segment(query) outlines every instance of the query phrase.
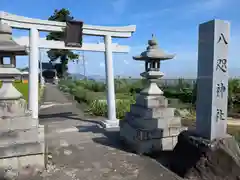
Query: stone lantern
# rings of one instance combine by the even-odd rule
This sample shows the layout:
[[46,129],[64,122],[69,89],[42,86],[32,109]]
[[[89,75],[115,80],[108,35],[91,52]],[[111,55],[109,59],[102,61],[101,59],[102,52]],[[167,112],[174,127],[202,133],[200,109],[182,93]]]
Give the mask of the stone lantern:
[[133,58],[134,60],[145,61],[145,72],[141,73],[141,76],[145,78],[149,81],[149,86],[141,92],[141,94],[156,95],[162,95],[163,93],[160,89],[156,83],[156,80],[162,77],[163,77],[164,74],[158,70],[160,70],[160,61],[167,60],[174,58],[174,55],[169,55],[164,53],[163,50],[159,49],[158,46],[157,42],[154,37],[153,35],[152,37],[153,39],[148,41],[148,46],[146,51],[142,52],[140,56],[134,56]]
[[138,56],[134,56],[133,59],[136,60],[145,61],[145,71],[140,75],[148,80],[148,86],[140,92],[136,99],[136,104],[131,105],[130,113],[127,113],[124,119],[120,121],[120,137],[122,141],[126,144],[134,151],[141,154],[144,153],[151,153],[156,151],[167,150],[172,150],[177,142],[177,137],[180,132],[186,129],[181,126],[181,117],[174,117],[175,108],[168,108],[168,101],[163,95],[163,91],[157,86],[158,79],[165,75],[160,71],[160,61],[173,59],[175,55],[169,55],[163,52],[158,46],[157,40],[153,37],[152,39],[148,41],[148,45],[147,49]]
[[[12,84],[16,77],[20,79],[21,75],[21,73],[18,69],[14,68],[16,67],[16,56],[19,55],[27,55],[26,47],[18,45],[15,41],[12,40],[12,28],[5,24],[0,24],[0,79],[2,82],[2,87],[0,90],[0,100],[17,99],[21,98],[23,96],[22,95]],[[10,64],[4,64],[4,58],[10,58]]]
[[[16,60],[15,56],[20,55],[27,55],[27,50],[25,46],[21,46],[16,43],[12,38],[12,29],[6,24],[0,24],[0,79],[2,82],[2,86],[0,89],[0,169],[10,168],[17,171],[25,167],[40,167],[44,168],[45,164],[44,157],[45,148],[44,137],[44,127],[39,125],[38,124],[38,120],[31,117],[31,113],[27,109],[27,105],[26,101],[22,98],[22,94],[14,87],[12,83],[16,78],[21,77],[21,72],[16,68]],[[6,57],[10,58],[10,64],[4,64],[4,58]]]

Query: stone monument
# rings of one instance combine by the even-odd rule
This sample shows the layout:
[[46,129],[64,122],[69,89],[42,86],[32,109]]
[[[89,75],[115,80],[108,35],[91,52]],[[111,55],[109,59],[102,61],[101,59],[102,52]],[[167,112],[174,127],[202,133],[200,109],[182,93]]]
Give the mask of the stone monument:
[[160,69],[160,61],[172,59],[175,55],[169,55],[164,53],[158,46],[157,40],[153,37],[153,39],[148,41],[148,46],[146,51],[142,52],[140,56],[133,57],[134,61],[135,60],[145,61],[145,72],[141,73],[141,76],[147,79],[149,83],[148,87],[142,90],[136,99],[136,104],[131,105],[131,109],[129,113],[127,113],[124,119],[120,121],[120,137],[122,141],[131,147],[131,149],[140,154],[145,153],[150,153],[161,150],[172,150],[177,142],[177,137],[180,132],[184,129],[181,124],[181,117],[174,117],[175,108],[168,108],[168,101],[163,95],[162,90],[158,87],[157,82],[159,78],[163,77],[163,73],[159,71]]
[[214,20],[204,23],[199,26],[198,62],[197,96],[197,107],[196,130],[190,131],[185,131],[180,134],[178,138],[178,142],[174,150],[168,167],[183,178],[201,180],[215,179],[222,180],[235,180],[240,178],[240,152],[239,145],[235,138],[227,134],[227,115],[228,93],[228,49],[230,33],[230,23],[222,20]]
[[227,116],[228,94],[228,45],[230,34],[230,27],[229,23],[219,20],[215,20],[200,25],[199,30],[199,38],[198,61],[198,71],[197,98],[196,127],[197,133],[211,141],[218,138],[222,138],[226,137],[227,133]]
[[22,97],[22,95],[12,84],[16,77],[21,77],[21,72],[15,68],[15,56],[20,55],[27,55],[26,47],[19,45],[12,40],[12,28],[5,24],[0,24],[0,56],[2,60],[6,57],[10,57],[10,64],[6,65],[1,60],[0,71],[0,79],[2,82],[2,86],[0,90],[0,169],[5,169],[10,167],[10,169],[18,171],[25,167],[31,167],[44,168],[45,164],[44,157],[45,148],[44,139],[44,127],[38,124],[38,119],[31,118],[31,112],[27,111],[27,105],[26,101]]

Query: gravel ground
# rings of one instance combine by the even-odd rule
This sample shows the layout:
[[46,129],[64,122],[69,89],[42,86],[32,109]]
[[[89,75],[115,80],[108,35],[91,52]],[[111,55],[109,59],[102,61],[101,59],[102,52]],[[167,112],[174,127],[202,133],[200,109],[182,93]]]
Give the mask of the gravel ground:
[[114,129],[110,131],[106,131],[98,125],[98,120],[86,119],[81,111],[70,101],[53,85],[47,85],[44,94],[44,102],[40,110],[40,124],[43,124],[47,126],[47,130],[48,160],[47,170],[40,174],[31,177],[34,179],[57,180],[111,180],[147,180],[145,179],[152,180],[158,179],[165,180],[174,180],[181,179],[163,167],[163,166],[153,159],[143,156],[139,156],[124,150],[118,142],[119,129]]

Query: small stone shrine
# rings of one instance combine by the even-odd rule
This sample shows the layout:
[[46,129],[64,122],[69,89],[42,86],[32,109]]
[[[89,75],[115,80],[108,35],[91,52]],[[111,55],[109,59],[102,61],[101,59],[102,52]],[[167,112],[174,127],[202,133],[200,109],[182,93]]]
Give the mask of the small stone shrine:
[[159,78],[163,77],[163,73],[159,71],[160,69],[160,61],[172,59],[175,55],[169,55],[164,53],[158,46],[157,42],[154,38],[148,41],[148,46],[146,51],[142,52],[140,56],[133,57],[134,61],[135,60],[145,61],[145,72],[141,73],[141,76],[147,79],[149,83],[148,87],[142,90],[136,99],[136,104],[131,105],[131,109],[129,113],[127,113],[124,119],[120,121],[120,137],[122,142],[129,145],[132,150],[140,154],[146,153],[150,153],[161,150],[172,150],[177,142],[177,137],[180,132],[184,129],[181,124],[181,117],[174,117],[175,108],[168,108],[168,101],[163,95],[162,90],[158,87],[157,82]]
[[42,76],[40,78],[42,77],[44,81],[44,82],[56,84],[58,83],[57,72],[56,67],[60,68],[58,67],[60,66],[59,63],[51,64],[53,63],[47,62],[49,63],[44,62],[42,63],[40,63],[42,67],[41,69],[42,71]]
[[[22,94],[14,87],[12,83],[17,77],[21,77],[21,72],[15,68],[15,56],[20,55],[27,55],[26,47],[18,45],[17,43],[12,40],[12,28],[5,24],[0,24],[0,57],[1,61],[0,70],[0,79],[2,82],[2,86],[0,90],[0,170],[4,169],[6,173],[9,169],[18,171],[26,167],[31,167],[44,168],[45,164],[44,157],[45,148],[44,137],[44,127],[38,124],[38,119],[31,118],[31,113],[27,109],[27,105],[26,101],[22,98]],[[4,64],[3,59],[6,58],[10,58],[10,64]]]

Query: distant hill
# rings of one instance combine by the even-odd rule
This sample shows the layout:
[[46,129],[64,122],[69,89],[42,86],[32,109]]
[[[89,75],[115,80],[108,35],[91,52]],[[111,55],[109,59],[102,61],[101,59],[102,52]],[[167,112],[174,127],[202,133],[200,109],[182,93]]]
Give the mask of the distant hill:
[[[178,76],[166,76],[161,79],[177,79],[182,78],[191,80],[195,80],[197,76],[197,73],[195,72],[187,72],[182,75]],[[240,68],[230,68],[229,71],[229,77],[232,78],[240,78]],[[102,82],[105,82],[105,76],[95,75],[94,75],[87,76],[87,79],[90,79]],[[72,77],[78,79],[84,79],[84,75],[80,74],[71,74]],[[124,78],[129,79],[129,76],[121,76],[121,78]],[[140,76],[138,77],[132,77],[132,79],[140,78]]]
[[[193,80],[197,78],[197,73],[184,73],[184,75],[180,76],[165,76],[161,79],[177,79],[182,78],[186,79]],[[232,78],[240,78],[240,68],[233,68],[229,69],[229,77]],[[105,82],[105,76],[95,75],[94,75],[87,76],[87,79],[90,79],[98,81]],[[71,76],[77,79],[84,79],[84,75],[80,74],[71,74]],[[124,78],[129,79],[129,76],[121,76],[121,78]],[[139,79],[140,77],[140,76],[138,77],[133,77],[130,79]]]
[[68,74],[74,79],[79,79],[80,80],[85,78],[85,76],[81,74]]

